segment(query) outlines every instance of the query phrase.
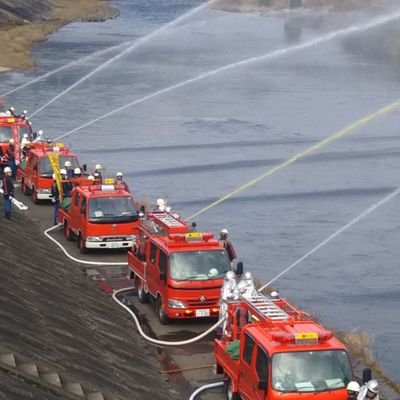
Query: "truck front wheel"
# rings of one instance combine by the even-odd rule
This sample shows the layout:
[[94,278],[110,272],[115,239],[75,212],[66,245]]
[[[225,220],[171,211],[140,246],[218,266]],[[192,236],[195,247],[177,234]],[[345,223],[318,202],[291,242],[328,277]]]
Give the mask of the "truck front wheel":
[[229,377],[224,383],[224,389],[225,395],[227,400],[242,400],[237,392],[233,392],[232,383],[231,379]]
[[21,187],[22,193],[26,196],[30,195],[30,191],[28,186],[26,184],[24,179],[22,179],[21,183]]
[[78,242],[78,246],[81,253],[81,254],[85,254],[89,251],[88,250],[85,244],[85,240],[82,234],[79,234]]
[[68,241],[72,241],[74,240],[74,236],[73,233],[68,225],[68,224],[65,220],[64,225],[64,232],[65,236]]
[[142,303],[148,303],[149,301],[149,295],[146,293],[142,284],[142,280],[138,277],[136,275],[135,280],[135,285],[138,297],[139,302]]
[[167,314],[161,298],[160,296],[159,296],[156,301],[156,310],[159,320],[162,325],[166,325],[170,323],[171,323],[171,321]]
[[34,204],[38,204],[39,202],[39,201],[38,197],[37,192],[34,186],[33,185],[31,192],[31,197]]

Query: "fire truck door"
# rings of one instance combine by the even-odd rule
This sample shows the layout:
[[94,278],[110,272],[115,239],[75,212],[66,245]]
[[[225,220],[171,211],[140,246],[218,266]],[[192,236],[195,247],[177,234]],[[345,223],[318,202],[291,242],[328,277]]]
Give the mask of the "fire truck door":
[[37,157],[33,157],[29,159],[30,161],[30,175],[29,173],[26,175],[31,177],[29,179],[28,177],[29,185],[32,187],[36,182],[36,186],[38,181],[39,160]]
[[249,334],[245,333],[244,338],[244,344],[241,344],[240,364],[239,373],[239,380],[238,384],[240,389],[240,395],[243,400],[252,399],[253,387],[255,385],[256,381],[254,374],[254,366],[252,365],[254,362],[254,356],[256,348],[254,340]]
[[262,400],[267,400],[268,376],[268,357],[266,351],[254,342],[254,340],[246,333],[244,346],[242,351],[239,382],[240,392],[243,399]]
[[256,379],[255,386],[253,387],[255,396],[253,397],[256,399],[267,399],[268,383],[269,385],[268,378],[268,366],[269,358],[266,351],[261,347],[257,344],[254,367]]
[[84,225],[84,219],[83,221],[84,216],[81,214],[80,210],[81,194],[77,191],[71,200],[70,209],[71,223],[71,227],[77,231],[80,227],[82,232]]
[[159,278],[158,269],[156,266],[158,264],[159,248],[154,242],[150,242],[150,248],[149,253],[146,270],[146,274],[145,279],[147,283],[148,289],[152,295],[156,295],[158,287]]

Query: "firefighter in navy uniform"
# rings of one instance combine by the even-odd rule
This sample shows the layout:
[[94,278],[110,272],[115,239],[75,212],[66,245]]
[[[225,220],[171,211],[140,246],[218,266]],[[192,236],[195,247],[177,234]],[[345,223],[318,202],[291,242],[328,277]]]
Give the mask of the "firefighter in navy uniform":
[[53,182],[51,188],[51,199],[54,204],[54,225],[57,225],[58,223],[58,217],[60,204],[60,200],[59,191],[57,186],[56,177],[54,173],[53,176]]
[[103,168],[101,164],[97,164],[95,167],[95,170],[93,174],[95,176],[96,180],[99,184],[102,184],[103,182],[102,174]]
[[222,229],[220,233],[220,237],[219,241],[220,241],[222,247],[224,247],[227,252],[231,264],[236,257],[236,253],[234,248],[232,244],[228,238],[228,233],[229,233],[227,229]]
[[128,185],[124,179],[123,180],[123,176],[122,172],[117,172],[116,177],[116,184],[119,185],[124,186],[124,190],[130,193],[130,190]]
[[12,207],[12,199],[14,195],[14,186],[11,176],[12,178],[12,171],[10,167],[5,167],[4,170],[4,176],[2,180],[2,184],[4,203],[4,216],[8,219],[12,218],[11,217]]

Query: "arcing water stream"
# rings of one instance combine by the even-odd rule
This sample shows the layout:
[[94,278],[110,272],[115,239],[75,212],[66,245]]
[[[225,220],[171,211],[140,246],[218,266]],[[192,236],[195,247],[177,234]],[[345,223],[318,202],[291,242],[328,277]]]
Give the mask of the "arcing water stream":
[[[246,59],[206,72],[195,77],[175,84],[160,90],[106,113],[95,119],[73,129],[55,138],[55,140],[59,140],[95,123],[107,118],[128,108],[139,104],[153,98],[190,84],[210,77],[235,68],[244,67],[252,63],[271,60],[288,54],[294,52],[302,50],[343,36],[358,32],[364,31],[395,20],[400,18],[400,14],[393,15],[377,18],[367,23],[349,27],[326,34],[301,44],[274,51],[270,53]],[[51,100],[38,110],[32,114],[32,116],[47,106],[87,78],[97,72],[102,67],[108,65],[111,59],[99,67]],[[121,57],[123,53],[128,52],[129,48],[113,58]]]

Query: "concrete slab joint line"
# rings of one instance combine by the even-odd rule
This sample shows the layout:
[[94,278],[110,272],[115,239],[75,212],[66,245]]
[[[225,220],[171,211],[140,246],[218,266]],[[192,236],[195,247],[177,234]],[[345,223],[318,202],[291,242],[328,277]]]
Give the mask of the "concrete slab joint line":
[[10,354],[4,354],[0,356],[0,362],[10,367],[15,368],[16,368],[16,362],[15,357],[13,353],[8,353]]
[[22,364],[18,366],[18,369],[32,376],[39,377],[39,372],[36,364],[34,363],[25,363],[27,364]]
[[51,384],[61,388],[62,386],[61,380],[59,375],[57,373],[53,372],[45,374],[44,374],[40,377],[46,381]]
[[105,400],[102,394],[103,393],[98,392],[94,392],[96,393],[92,393],[88,395],[87,396],[87,400]]
[[80,397],[85,397],[84,394],[81,384],[77,383],[65,383],[64,385],[64,389]]

